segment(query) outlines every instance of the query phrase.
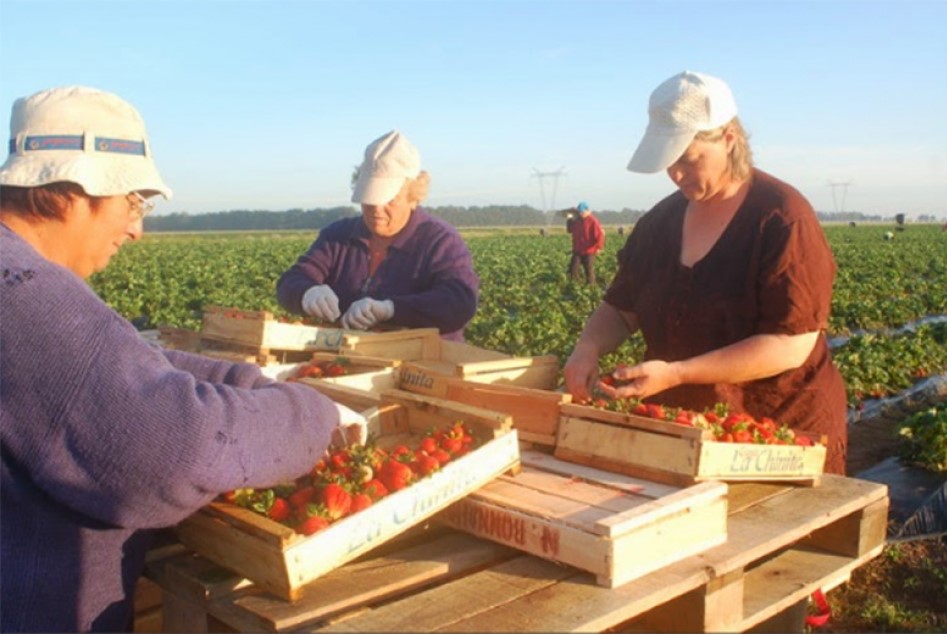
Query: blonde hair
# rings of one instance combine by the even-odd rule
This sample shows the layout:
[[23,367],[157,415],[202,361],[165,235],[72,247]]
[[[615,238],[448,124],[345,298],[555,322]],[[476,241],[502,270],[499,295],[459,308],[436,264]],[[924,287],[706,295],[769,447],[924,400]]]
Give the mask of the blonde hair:
[[[431,177],[427,171],[421,171],[415,179],[411,179],[407,178],[402,190],[406,192],[406,196],[409,203],[411,203],[413,208],[425,200],[428,196]],[[350,186],[354,189],[360,173],[361,166],[355,166],[352,174]]]
[[737,180],[744,180],[750,176],[753,166],[752,152],[749,146],[748,134],[743,127],[738,117],[734,117],[730,122],[713,130],[700,132],[695,136],[695,140],[707,142],[712,142],[722,139],[728,127],[733,130],[735,139],[734,145],[728,157],[728,164],[732,177]]

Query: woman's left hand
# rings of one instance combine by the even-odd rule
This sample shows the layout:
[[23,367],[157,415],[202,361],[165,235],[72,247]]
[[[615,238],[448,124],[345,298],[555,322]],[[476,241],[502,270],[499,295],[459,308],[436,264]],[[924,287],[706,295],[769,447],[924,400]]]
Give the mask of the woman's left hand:
[[619,367],[611,375],[615,380],[615,385],[609,385],[600,381],[597,385],[598,389],[613,399],[636,398],[644,398],[671,388],[681,384],[675,365],[664,361],[652,360],[628,367]]
[[376,300],[367,296],[352,303],[341,319],[342,327],[347,328],[366,330],[379,323],[391,319],[394,315],[394,305],[392,300]]

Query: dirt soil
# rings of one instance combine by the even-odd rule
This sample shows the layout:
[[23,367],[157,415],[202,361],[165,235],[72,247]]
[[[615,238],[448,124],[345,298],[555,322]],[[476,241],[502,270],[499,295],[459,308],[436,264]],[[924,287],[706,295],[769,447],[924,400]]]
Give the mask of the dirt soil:
[[[881,555],[853,572],[851,579],[828,594],[832,615],[828,623],[813,632],[947,632],[947,536],[888,544]],[[897,422],[872,420],[859,422],[849,427],[849,443],[846,474],[853,476],[898,453]],[[894,525],[888,534],[895,534],[898,528]]]

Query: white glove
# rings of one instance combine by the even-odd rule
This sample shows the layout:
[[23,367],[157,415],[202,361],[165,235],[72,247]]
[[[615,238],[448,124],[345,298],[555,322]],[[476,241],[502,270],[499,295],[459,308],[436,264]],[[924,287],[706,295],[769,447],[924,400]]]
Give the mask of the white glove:
[[332,289],[327,285],[317,285],[308,289],[303,296],[301,304],[303,311],[307,314],[328,322],[333,322],[339,318],[340,314],[338,302],[338,298]]
[[394,315],[394,305],[392,300],[376,300],[367,296],[351,304],[347,311],[342,317],[342,324],[344,328],[367,330],[376,324],[391,319]]
[[365,417],[351,409],[339,403],[334,403],[339,413],[339,426],[333,431],[331,445],[337,447],[346,447],[352,445],[362,445],[367,441],[368,429],[368,422]]

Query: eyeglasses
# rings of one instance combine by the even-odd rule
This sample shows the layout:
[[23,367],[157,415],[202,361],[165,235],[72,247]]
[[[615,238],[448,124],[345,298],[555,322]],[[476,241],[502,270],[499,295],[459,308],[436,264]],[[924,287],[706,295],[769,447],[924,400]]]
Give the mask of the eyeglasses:
[[137,192],[130,192],[127,196],[130,206],[130,212],[136,221],[142,219],[154,210],[155,203],[146,199]]

